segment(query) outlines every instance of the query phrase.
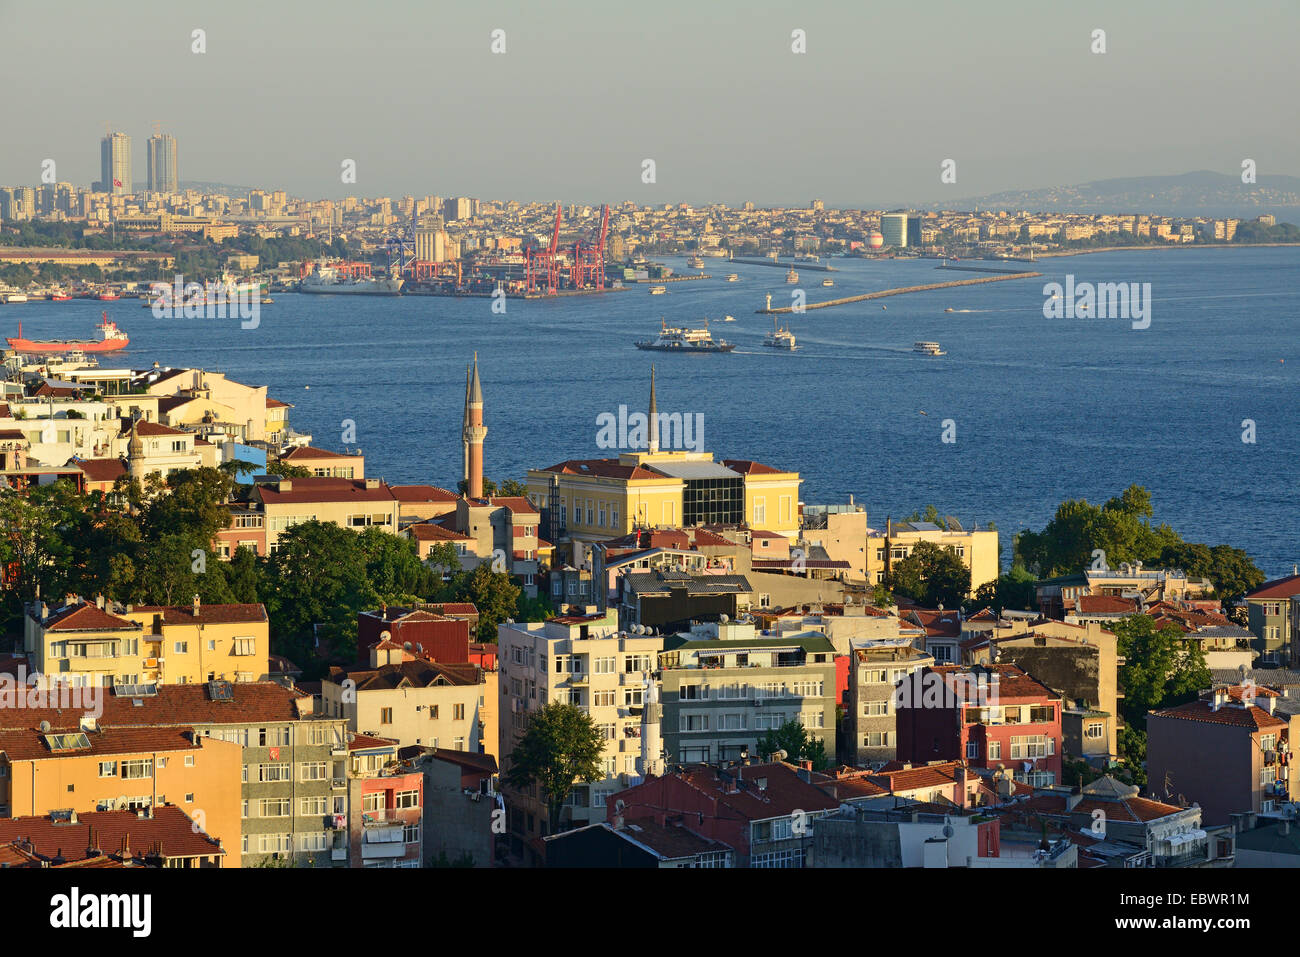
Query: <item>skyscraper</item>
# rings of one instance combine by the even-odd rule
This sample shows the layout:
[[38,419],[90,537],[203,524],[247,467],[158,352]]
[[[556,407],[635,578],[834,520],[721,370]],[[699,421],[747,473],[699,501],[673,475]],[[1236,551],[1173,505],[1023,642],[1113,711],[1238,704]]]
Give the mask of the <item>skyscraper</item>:
[[148,191],[153,192],[178,192],[178,181],[177,146],[175,138],[169,134],[156,134],[148,140]]
[[888,213],[881,216],[881,232],[883,237],[884,245],[899,248],[907,246],[907,214]]
[[128,194],[132,191],[132,162],[130,137],[123,133],[110,133],[101,140],[101,190],[117,195]]

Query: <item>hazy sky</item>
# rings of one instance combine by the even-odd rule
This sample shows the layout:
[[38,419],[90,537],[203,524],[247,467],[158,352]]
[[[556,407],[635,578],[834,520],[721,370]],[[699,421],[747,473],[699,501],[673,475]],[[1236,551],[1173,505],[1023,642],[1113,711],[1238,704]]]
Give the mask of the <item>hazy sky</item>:
[[[118,3],[0,0],[1,185],[36,184],[43,158],[56,159],[58,179],[85,186],[99,176],[99,142],[107,124],[132,136],[135,181],[146,179],[145,142],[155,123],[178,138],[181,178],[286,189],[300,196],[439,194],[527,200],[796,204],[820,197],[830,206],[867,207],[896,202],[921,203],[1103,178],[1212,169],[1237,175],[1243,158],[1255,158],[1260,174],[1300,174],[1299,2],[1002,2],[903,2],[734,0],[461,2],[297,0],[124,0]],[[957,160],[957,184],[940,184],[940,163]],[[342,160],[357,161],[356,186],[340,182]],[[490,53],[490,32],[506,30],[506,54]],[[806,30],[807,54],[791,53],[791,31]],[[1094,28],[1106,30],[1106,54],[1089,52]],[[206,30],[207,53],[191,53],[192,30]],[[640,181],[645,157],[657,162],[657,183]]]

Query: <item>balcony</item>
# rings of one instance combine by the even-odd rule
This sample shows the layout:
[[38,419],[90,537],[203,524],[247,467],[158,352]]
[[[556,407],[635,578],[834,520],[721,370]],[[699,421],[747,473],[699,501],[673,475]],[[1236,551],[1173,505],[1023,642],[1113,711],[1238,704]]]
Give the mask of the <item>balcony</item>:
[[348,786],[348,783],[346,779],[336,777],[331,780],[331,790],[346,790]]
[[330,858],[332,862],[347,862],[348,858],[348,847],[343,847],[341,848],[332,848],[330,852]]

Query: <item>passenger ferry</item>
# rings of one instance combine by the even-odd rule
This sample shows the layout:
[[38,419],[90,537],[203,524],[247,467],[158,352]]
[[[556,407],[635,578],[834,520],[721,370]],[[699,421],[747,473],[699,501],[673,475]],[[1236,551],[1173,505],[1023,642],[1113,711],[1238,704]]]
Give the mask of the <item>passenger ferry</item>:
[[662,295],[666,293],[666,286],[660,285],[650,287],[650,295]]
[[939,343],[927,341],[918,341],[914,343],[914,352],[925,355],[937,357],[946,355],[946,352],[942,350]]
[[786,275],[785,282],[789,284],[793,284],[799,282],[799,276],[794,268],[790,268]]
[[740,280],[738,274],[732,273],[727,275],[725,281],[730,282],[735,282]]
[[704,260],[698,255],[688,258],[688,266],[693,269],[704,269]]
[[794,352],[797,348],[795,336],[789,329],[779,326],[774,318],[774,330],[766,336],[763,342],[763,346]]
[[703,329],[693,329],[682,327],[669,327],[661,319],[661,331],[656,339],[635,342],[636,348],[646,350],[699,353],[730,352],[736,347],[723,339],[714,340],[708,329],[707,320]]
[[823,280],[821,284],[824,287],[834,287],[834,280],[828,278]]

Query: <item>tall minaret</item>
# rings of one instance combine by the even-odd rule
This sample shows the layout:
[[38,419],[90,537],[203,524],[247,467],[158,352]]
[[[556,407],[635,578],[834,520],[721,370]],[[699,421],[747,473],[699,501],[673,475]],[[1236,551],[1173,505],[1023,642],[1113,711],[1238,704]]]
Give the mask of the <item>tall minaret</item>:
[[128,462],[127,468],[129,476],[142,482],[144,478],[144,452],[143,443],[138,432],[138,419],[132,422],[127,458]]
[[475,353],[472,370],[467,388],[465,424],[463,431],[463,437],[466,453],[466,471],[467,495],[472,498],[481,498],[483,494],[483,443],[488,431],[483,424],[483,400],[477,362],[477,353]]
[[647,681],[643,704],[641,744],[641,769],[643,777],[659,776],[663,773],[661,729],[662,709],[659,699],[659,686],[651,676]]
[[469,398],[471,383],[471,366],[466,366],[466,383],[464,397],[464,405],[462,429],[463,461],[462,477],[468,484],[469,470],[469,445],[465,435],[469,428]]
[[657,408],[655,390],[655,369],[652,364],[652,369],[648,418],[648,451],[651,455],[659,453],[659,442]]

